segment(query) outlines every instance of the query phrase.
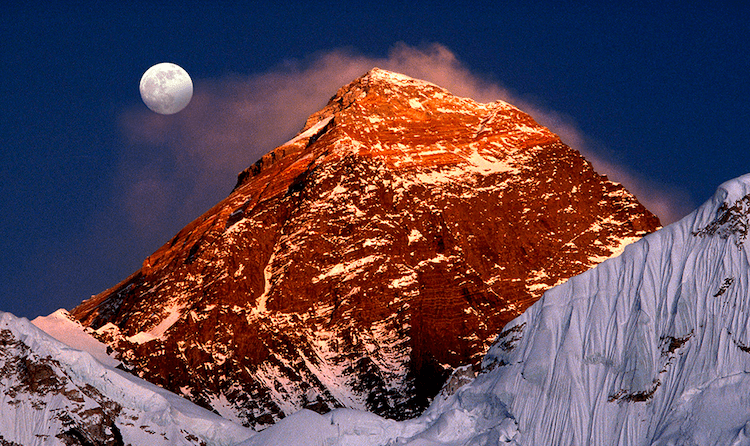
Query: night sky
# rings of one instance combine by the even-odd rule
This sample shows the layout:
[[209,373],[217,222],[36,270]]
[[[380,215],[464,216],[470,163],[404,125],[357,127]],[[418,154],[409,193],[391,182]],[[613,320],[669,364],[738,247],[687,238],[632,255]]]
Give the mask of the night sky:
[[[519,6],[499,6],[501,2],[462,4],[458,2],[319,2],[266,3],[202,2],[160,7],[152,1],[84,3],[33,7],[5,6],[0,23],[2,78],[0,82],[0,143],[2,186],[0,197],[0,310],[29,318],[66,308],[112,286],[139,268],[144,258],[231,191],[238,173],[265,153],[295,135],[308,115],[322,107],[338,88],[376,66],[433,81],[455,93],[485,102],[503,98],[526,111],[592,160],[597,168],[633,191],[665,223],[675,221],[709,198],[720,183],[749,172],[750,112],[750,8],[737,2],[668,2],[640,7],[630,1],[623,7],[531,1]],[[173,116],[155,115],[142,104],[137,86],[144,71],[158,62],[173,62],[185,68],[194,80],[195,96],[185,110]]]

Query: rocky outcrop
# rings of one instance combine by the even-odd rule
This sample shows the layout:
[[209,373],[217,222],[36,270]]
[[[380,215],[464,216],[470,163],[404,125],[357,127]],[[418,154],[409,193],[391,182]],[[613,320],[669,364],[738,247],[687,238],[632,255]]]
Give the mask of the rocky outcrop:
[[[203,409],[165,390],[97,361],[87,352],[71,348],[35,326],[26,319],[0,312],[0,406],[2,410],[0,418],[0,446],[51,446],[114,446],[137,445],[171,446],[205,446],[234,444],[250,437],[253,432]],[[82,327],[66,319],[68,323],[57,323],[57,335],[68,340],[86,338],[91,346],[95,341],[86,335]],[[54,322],[49,318],[38,318],[36,322],[46,319],[47,325]]]
[[[49,317],[35,319],[35,323],[0,311],[0,432],[0,446],[51,446],[114,446],[137,445],[170,446],[213,446],[235,444],[248,438],[254,433],[167,391],[112,367],[116,361],[97,352],[103,346],[90,337],[82,327],[67,318],[67,313],[58,311]],[[76,345],[90,348],[94,354],[68,346],[34,325],[39,324],[56,333],[57,337]]]
[[[47,357],[40,357],[32,352],[30,348],[9,329],[0,329],[0,373],[2,380],[0,387],[0,399],[3,403],[5,413],[4,418],[14,418],[8,413],[27,413],[25,421],[28,430],[45,426],[37,436],[40,441],[55,438],[65,444],[122,445],[122,436],[114,421],[122,409],[117,403],[108,400],[91,386],[76,386],[57,362]],[[0,432],[0,441],[4,440]]]
[[138,375],[253,427],[261,427],[305,406],[321,412],[341,406],[366,409],[395,419],[418,414],[438,391],[454,366],[479,362],[501,327],[538,299],[544,291],[620,252],[625,245],[656,229],[660,222],[621,186],[596,173],[580,154],[520,110],[502,101],[486,104],[455,96],[434,85],[375,68],[337,92],[324,109],[310,117],[298,136],[269,153],[241,174],[233,192],[144,261],[142,268],[118,285],[80,304],[71,315],[94,329]]

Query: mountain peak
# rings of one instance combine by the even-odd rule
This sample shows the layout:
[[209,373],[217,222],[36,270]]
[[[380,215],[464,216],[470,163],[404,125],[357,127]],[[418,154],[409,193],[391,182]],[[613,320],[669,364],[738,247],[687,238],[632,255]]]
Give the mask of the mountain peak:
[[500,328],[540,297],[545,290],[622,251],[624,246],[659,227],[658,220],[621,186],[597,174],[585,159],[527,114],[501,101],[485,104],[453,95],[438,86],[375,68],[338,91],[322,110],[312,115],[298,135],[266,155],[242,173],[233,192],[145,260],[142,268],[118,285],[82,303],[71,314],[103,339],[141,376],[250,426],[263,427],[303,407],[322,412],[337,407],[361,408],[398,419],[418,414],[438,391],[453,366],[479,362]]
[[[540,125],[529,115],[502,101],[483,104],[468,98],[457,97],[441,87],[397,73],[375,68],[337,91],[325,107],[309,117],[299,134],[262,158],[239,175],[237,187],[278,161],[291,155],[300,158],[314,157],[318,163],[351,155],[377,159],[392,168],[403,170],[414,170],[423,167],[454,168],[462,171],[493,170],[512,170],[504,160],[532,147],[560,142],[559,137]],[[326,144],[312,144],[321,139],[339,141],[334,150],[326,149],[324,155],[314,153],[316,148]]]
[[335,96],[343,96],[345,92],[357,90],[363,86],[367,86],[371,87],[376,86],[388,87],[392,88],[389,93],[394,94],[400,92],[400,88],[407,87],[435,89],[450,94],[447,90],[434,84],[424,80],[413,78],[404,74],[375,67],[366,73],[348,84],[340,88]]
[[374,67],[361,78],[369,79],[376,82],[385,82],[397,85],[410,84],[420,84],[424,85],[426,84],[433,85],[426,81],[413,78],[403,74],[375,67]]
[[750,174],[746,174],[742,176],[722,183],[718,188],[714,199],[724,203],[737,201],[750,194]]
[[309,118],[300,133],[303,133],[320,121],[350,106],[355,102],[370,94],[383,97],[408,96],[420,96],[418,90],[422,90],[420,95],[425,96],[426,90],[436,90],[445,95],[451,95],[448,91],[429,82],[412,78],[406,75],[374,67],[368,72],[346,85],[342,86],[330,100],[326,107]]

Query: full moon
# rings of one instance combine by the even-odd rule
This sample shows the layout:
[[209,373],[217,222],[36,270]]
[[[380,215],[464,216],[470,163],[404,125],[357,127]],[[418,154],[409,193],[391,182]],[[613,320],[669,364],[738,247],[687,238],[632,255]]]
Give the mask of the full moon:
[[148,69],[143,75],[140,81],[140,93],[143,101],[148,108],[157,113],[167,115],[177,113],[186,107],[192,98],[193,90],[192,80],[186,71],[178,65],[171,63],[159,63]]

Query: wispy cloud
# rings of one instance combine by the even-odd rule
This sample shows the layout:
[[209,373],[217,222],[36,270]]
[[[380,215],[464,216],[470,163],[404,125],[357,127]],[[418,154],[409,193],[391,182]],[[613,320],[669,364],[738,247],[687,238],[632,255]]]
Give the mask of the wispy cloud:
[[659,217],[663,225],[677,221],[692,211],[698,205],[692,199],[687,191],[676,186],[662,183],[644,177],[624,164],[618,161],[619,157],[614,155],[605,145],[594,140],[579,130],[573,119],[550,110],[540,108],[531,103],[527,103],[522,100],[513,101],[512,96],[508,101],[532,115],[538,122],[547,127],[559,136],[564,143],[580,152],[593,166],[598,173],[605,175],[610,179],[624,185],[649,210]]
[[309,115],[323,107],[337,89],[376,66],[433,82],[458,95],[485,102],[501,99],[517,106],[561,136],[562,140],[588,157],[598,170],[625,184],[650,209],[668,223],[682,216],[688,209],[683,205],[686,195],[675,189],[649,183],[624,167],[608,161],[606,157],[593,149],[571,119],[527,101],[495,82],[483,79],[461,63],[449,49],[439,44],[416,47],[401,44],[395,46],[385,58],[364,56],[352,50],[337,50],[321,53],[302,61],[289,61],[266,73],[195,80],[195,94],[189,106],[179,114],[168,116],[157,115],[142,107],[126,111],[121,118],[121,128],[125,139],[118,179],[120,207],[133,228],[167,238],[177,229],[226,196],[234,184],[237,174],[267,152],[290,138],[300,129]]

